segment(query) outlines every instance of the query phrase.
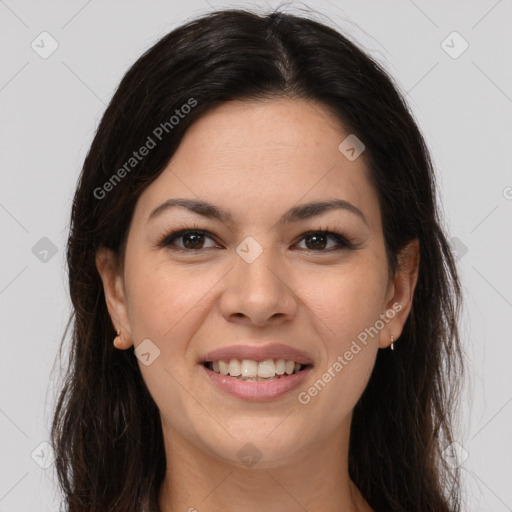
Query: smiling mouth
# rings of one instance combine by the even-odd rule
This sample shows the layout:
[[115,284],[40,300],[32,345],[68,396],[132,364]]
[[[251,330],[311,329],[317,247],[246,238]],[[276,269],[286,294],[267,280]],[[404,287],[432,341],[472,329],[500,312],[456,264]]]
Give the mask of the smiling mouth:
[[233,359],[229,361],[207,361],[203,362],[203,366],[216,374],[247,382],[267,382],[282,379],[299,373],[307,369],[312,368],[313,365],[309,364],[304,365],[293,361],[285,361],[284,359],[272,360],[268,360],[260,362],[249,360],[239,360]]

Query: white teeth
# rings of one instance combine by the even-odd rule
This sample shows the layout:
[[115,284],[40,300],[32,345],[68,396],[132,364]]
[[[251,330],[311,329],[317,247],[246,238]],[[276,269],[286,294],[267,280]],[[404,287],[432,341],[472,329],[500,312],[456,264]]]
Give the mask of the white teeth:
[[274,360],[270,359],[258,363],[258,377],[267,378],[269,378],[275,376],[275,365]]
[[[242,360],[241,365],[241,373],[242,377],[256,377],[258,372],[258,364],[256,361],[252,360]],[[239,362],[236,360],[230,360],[230,366],[233,361]],[[235,376],[233,375],[230,373],[231,376]]]
[[290,375],[299,371],[304,366],[291,360],[287,361],[281,358],[276,360],[268,359],[260,362],[244,359],[245,360],[232,359],[228,361],[219,360],[211,363],[207,366],[217,373],[248,380],[257,379],[271,379],[285,374]]
[[220,374],[224,375],[228,375],[229,372],[228,367],[228,363],[224,361],[220,361],[218,362],[219,366],[219,370]]
[[[235,359],[231,359],[229,363],[228,368],[229,374],[232,376],[237,376],[241,375],[241,366],[240,361],[239,361]],[[243,361],[242,364],[243,366]]]
[[275,373],[278,375],[283,375],[285,372],[286,365],[284,359],[278,359],[275,364]]

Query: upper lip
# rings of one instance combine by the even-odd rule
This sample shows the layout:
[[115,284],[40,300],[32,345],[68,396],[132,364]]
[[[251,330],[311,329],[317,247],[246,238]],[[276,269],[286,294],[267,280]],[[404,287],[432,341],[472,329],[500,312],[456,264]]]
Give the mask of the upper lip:
[[201,363],[221,360],[226,361],[233,359],[244,360],[242,359],[254,360],[258,362],[270,359],[279,359],[290,360],[305,365],[312,364],[313,360],[308,354],[290,346],[279,343],[274,343],[265,345],[257,344],[240,344],[219,348],[209,352],[202,358]]

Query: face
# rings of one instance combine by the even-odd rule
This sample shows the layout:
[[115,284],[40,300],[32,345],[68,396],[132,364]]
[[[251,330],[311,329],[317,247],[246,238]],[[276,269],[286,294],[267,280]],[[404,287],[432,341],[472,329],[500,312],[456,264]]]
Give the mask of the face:
[[[164,172],[146,189],[137,202],[126,245],[124,272],[117,272],[107,254],[99,254],[97,264],[104,283],[109,310],[115,327],[121,329],[124,342],[139,347],[139,365],[145,382],[161,413],[164,434],[216,459],[241,464],[239,450],[251,442],[261,454],[260,466],[271,466],[315,450],[349,426],[353,408],[368,382],[378,350],[389,345],[391,334],[397,340],[409,310],[415,277],[389,276],[378,200],[362,156],[351,161],[338,148],[349,132],[319,104],[300,100],[281,99],[258,102],[230,102],[201,117],[189,130]],[[239,344],[259,349],[274,343],[284,344],[309,356],[311,363],[295,387],[277,396],[244,398],[220,388],[202,364],[209,352]],[[182,206],[157,207],[176,198],[208,202],[227,216],[207,216]],[[340,206],[315,212],[314,208],[300,209],[304,204],[340,200]],[[186,229],[191,231],[173,238],[171,233]]]

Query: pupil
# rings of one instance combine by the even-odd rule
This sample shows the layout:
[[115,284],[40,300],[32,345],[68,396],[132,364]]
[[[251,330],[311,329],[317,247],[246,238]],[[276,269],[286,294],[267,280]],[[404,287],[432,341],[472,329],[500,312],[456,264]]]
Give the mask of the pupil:
[[[312,244],[316,248],[324,248],[325,246],[325,240],[326,236],[325,235],[321,235],[315,234],[313,235],[309,235],[307,238],[307,240],[311,240],[311,239],[315,240],[316,238],[317,242]],[[318,239],[323,237],[324,241],[323,243],[318,243]]]
[[[184,246],[187,248],[191,249],[195,249],[200,248],[202,241],[201,239],[204,235],[195,233],[196,234],[188,234],[183,237]],[[195,236],[195,242],[190,243],[189,245],[186,241],[191,239],[193,240],[194,238]]]

